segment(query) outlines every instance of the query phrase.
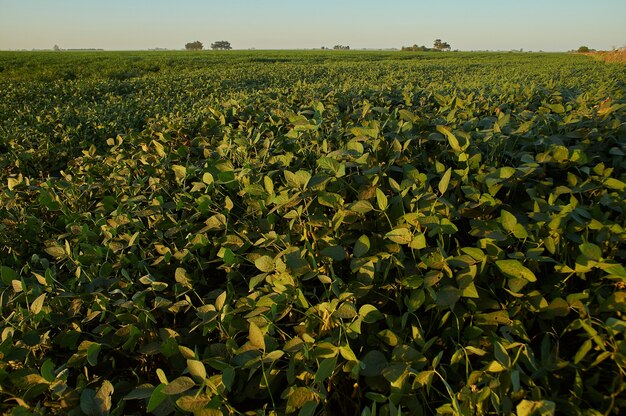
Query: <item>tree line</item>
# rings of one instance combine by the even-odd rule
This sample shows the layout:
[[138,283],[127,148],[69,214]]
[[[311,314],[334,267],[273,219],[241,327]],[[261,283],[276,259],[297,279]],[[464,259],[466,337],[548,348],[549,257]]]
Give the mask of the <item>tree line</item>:
[[[232,48],[231,44],[227,41],[222,40],[214,42],[209,47],[214,50],[231,50]],[[198,41],[190,42],[184,45],[186,50],[203,50],[204,46],[202,42]]]
[[408,46],[404,46],[400,49],[403,51],[449,51],[451,48],[450,43],[444,42],[440,39],[436,39],[434,42],[433,47],[429,48],[425,46],[418,46],[416,43],[412,46],[406,47]]

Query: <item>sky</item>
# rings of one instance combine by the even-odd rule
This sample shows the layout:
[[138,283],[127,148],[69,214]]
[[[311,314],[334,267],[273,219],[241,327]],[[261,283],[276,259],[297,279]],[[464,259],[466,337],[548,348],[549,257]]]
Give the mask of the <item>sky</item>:
[[565,51],[584,46],[600,50],[608,50],[626,45],[626,1],[622,0],[430,0],[317,0],[311,1],[285,0],[0,0],[0,50],[33,49],[50,49],[56,44],[63,49],[96,48],[111,50],[136,50],[157,48],[182,49],[187,42],[200,41],[207,47],[216,40],[228,40],[235,49],[303,49],[349,45],[352,49],[371,48],[398,48],[415,44],[432,46],[434,39],[440,39],[459,50],[486,50]]

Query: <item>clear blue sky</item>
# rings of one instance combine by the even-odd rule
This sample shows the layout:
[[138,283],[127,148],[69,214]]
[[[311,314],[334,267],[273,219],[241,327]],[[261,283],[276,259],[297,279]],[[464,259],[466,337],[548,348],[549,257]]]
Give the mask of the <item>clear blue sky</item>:
[[559,51],[574,49],[582,45],[597,49],[609,49],[626,45],[626,0],[438,0],[316,0],[310,1],[282,0],[0,0],[0,50],[17,49],[51,48],[56,43],[62,48],[100,48],[116,50],[159,48],[181,49],[187,42],[199,40],[207,47],[215,40],[229,40],[235,49],[278,49],[331,47],[337,44],[349,45],[353,48],[386,48],[417,44],[431,46],[434,39],[440,38],[459,50],[506,50],[513,49]]

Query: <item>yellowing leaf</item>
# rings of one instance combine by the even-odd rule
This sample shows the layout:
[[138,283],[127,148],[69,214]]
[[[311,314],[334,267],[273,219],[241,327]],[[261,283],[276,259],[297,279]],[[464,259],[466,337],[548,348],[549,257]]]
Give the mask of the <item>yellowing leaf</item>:
[[379,188],[376,188],[376,192],[375,190],[378,208],[382,211],[384,211],[387,209],[388,205],[388,200],[386,196],[383,191]]
[[535,416],[533,415],[543,416],[554,415],[556,412],[556,405],[554,402],[546,400],[536,401],[532,401],[523,399],[516,407],[516,411],[518,416]]
[[453,150],[460,152],[462,151],[462,148],[461,148],[457,138],[455,136],[449,129],[449,128],[441,125],[437,125],[439,126],[436,126],[437,131],[445,135],[449,143]]
[[537,280],[533,272],[524,266],[517,260],[496,260],[496,265],[499,269],[506,277],[511,278],[522,278],[527,280],[533,282]]
[[9,190],[13,190],[15,187],[21,183],[21,180],[20,180],[13,178],[8,178],[8,188]]
[[187,359],[187,368],[190,374],[197,382],[201,382],[205,379],[207,375],[206,370],[204,364],[200,361],[193,359]]
[[275,269],[275,265],[274,261],[270,256],[264,255],[260,257],[258,257],[255,261],[255,266],[262,272],[266,273],[271,272]]
[[408,244],[412,242],[413,236],[409,230],[405,228],[397,228],[387,233],[384,237],[396,243],[401,244]]
[[168,384],[163,388],[162,392],[167,395],[174,395],[182,393],[190,389],[196,385],[196,384],[191,378],[184,376],[177,378]]
[[[203,394],[195,397],[195,395],[183,396],[177,399],[176,403],[183,411],[188,412],[194,412],[194,414],[201,411],[210,403],[211,399],[207,395]],[[216,410],[215,408],[210,410]],[[221,411],[219,414],[222,415]]]
[[45,248],[46,253],[57,259],[65,258],[66,254],[65,250],[62,246],[54,245],[56,246],[52,246]]
[[151,142],[155,149],[157,153],[160,157],[165,157],[166,155],[164,147],[162,144],[154,140],[151,141],[153,142]]
[[517,219],[514,215],[509,212],[505,210],[501,210],[501,217],[500,221],[504,229],[509,232],[513,232],[514,229],[517,224]]
[[184,166],[178,165],[172,165],[172,170],[174,171],[175,177],[177,181],[181,182],[185,179],[187,171],[187,170]]
[[46,297],[46,293],[40,295],[32,302],[30,306],[30,310],[32,314],[37,315],[42,309]]
[[448,168],[441,178],[438,184],[438,188],[439,192],[443,195],[447,191],[449,184],[449,182],[451,177],[452,169]]
[[97,392],[95,396],[100,407],[100,414],[108,414],[111,408],[112,404],[112,397],[114,390],[114,388],[111,382],[107,380],[104,380],[100,388]]
[[250,321],[249,324],[249,340],[252,345],[262,350],[266,349],[265,348],[265,342],[263,333],[260,329],[254,322]]
[[622,191],[626,190],[626,183],[623,182],[614,178],[608,178],[603,184],[609,188],[620,191]]
[[582,254],[587,258],[591,260],[599,261],[602,256],[602,251],[600,247],[595,244],[591,243],[584,243],[578,246]]
[[187,271],[183,268],[177,268],[175,272],[175,281],[179,283],[184,287],[191,289],[192,288],[192,284],[188,276]]

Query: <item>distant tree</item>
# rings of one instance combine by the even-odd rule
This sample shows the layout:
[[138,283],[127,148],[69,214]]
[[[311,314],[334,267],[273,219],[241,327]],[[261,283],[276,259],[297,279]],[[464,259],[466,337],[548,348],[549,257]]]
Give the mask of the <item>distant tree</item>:
[[408,47],[404,46],[400,49],[403,51],[420,51],[422,52],[431,51],[432,49],[425,47],[427,46],[421,45],[423,46],[419,46],[416,44],[413,45]]
[[211,44],[211,49],[216,50],[231,50],[232,48],[230,42],[222,40],[221,41],[217,41]]
[[53,50],[56,51],[60,51],[61,49],[56,43],[53,47]]
[[344,45],[336,45],[332,48],[335,50],[350,50],[350,46]]
[[203,45],[202,42],[198,41],[194,41],[196,42],[191,42],[186,44],[185,47],[186,50],[201,50],[203,49]]
[[436,39],[434,42],[434,49],[439,51],[450,50],[451,48],[451,46],[446,42],[442,42],[442,40],[440,39]]
[[580,46],[577,51],[577,52],[582,53],[586,53],[590,52],[590,51],[589,47],[585,46]]

